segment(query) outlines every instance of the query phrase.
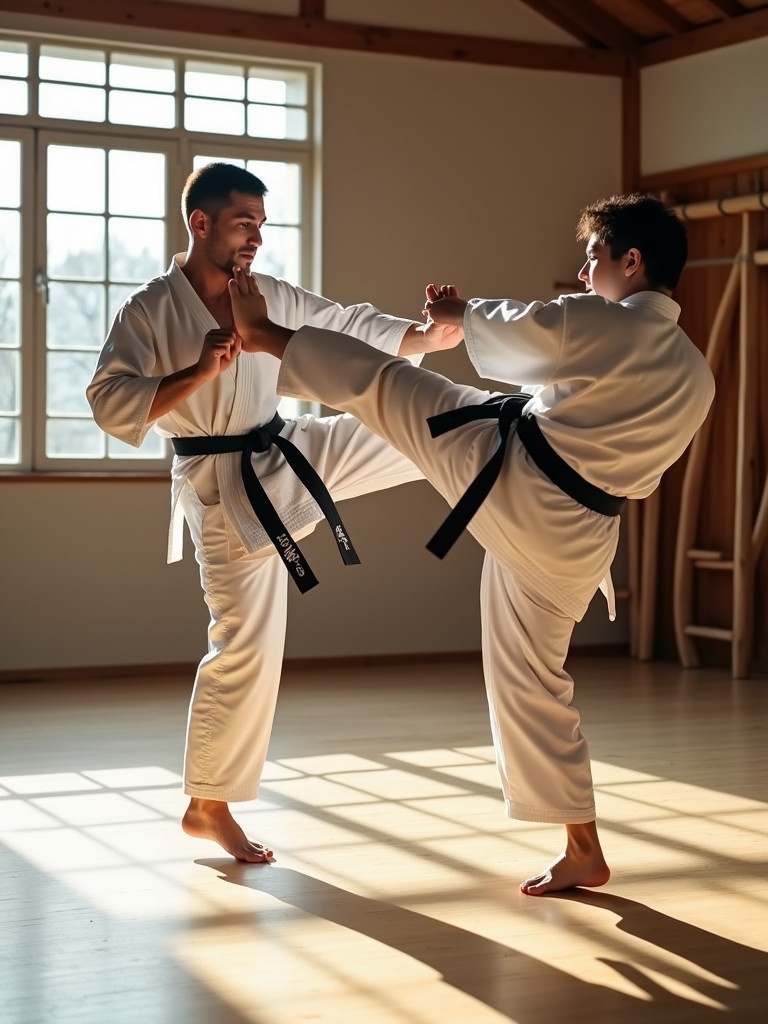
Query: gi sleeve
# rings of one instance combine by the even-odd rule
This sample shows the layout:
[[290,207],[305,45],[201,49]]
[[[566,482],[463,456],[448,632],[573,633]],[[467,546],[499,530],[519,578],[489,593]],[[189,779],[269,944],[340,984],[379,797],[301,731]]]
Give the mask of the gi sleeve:
[[526,304],[514,300],[474,298],[468,302],[464,319],[465,342],[469,357],[478,374],[483,377],[515,385],[548,384],[554,379],[563,356],[565,329],[565,305],[559,300]]
[[157,362],[153,331],[139,311],[124,305],[116,315],[99,357],[95,371],[86,393],[95,421],[103,431],[134,447],[139,447],[153,425],[148,419],[150,409],[163,375],[156,375]]

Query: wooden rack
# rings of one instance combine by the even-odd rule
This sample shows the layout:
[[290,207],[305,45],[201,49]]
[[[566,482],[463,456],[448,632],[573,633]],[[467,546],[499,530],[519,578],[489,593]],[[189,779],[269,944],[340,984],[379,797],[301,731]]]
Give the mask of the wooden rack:
[[[733,678],[747,678],[750,672],[754,634],[755,569],[768,535],[768,477],[760,481],[757,475],[758,417],[758,305],[759,267],[768,264],[768,250],[756,250],[756,214],[768,211],[767,192],[675,207],[678,216],[685,220],[741,215],[741,246],[732,261],[692,261],[689,266],[728,262],[732,264],[708,338],[706,357],[716,376],[733,336],[734,323],[738,313],[738,396],[735,431],[735,505],[732,552],[712,550],[697,543],[702,493],[714,423],[711,415],[695,437],[690,450],[683,481],[674,568],[674,605],[675,633],[680,660],[685,667],[699,666],[696,638],[706,638],[731,644],[731,665]],[[730,629],[695,623],[695,579],[700,572],[732,574],[732,622]],[[753,513],[759,493],[757,515]]]

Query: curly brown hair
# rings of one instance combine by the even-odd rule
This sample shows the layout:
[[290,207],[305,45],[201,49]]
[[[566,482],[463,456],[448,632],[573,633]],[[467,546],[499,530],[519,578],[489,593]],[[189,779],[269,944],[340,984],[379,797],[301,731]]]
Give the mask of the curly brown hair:
[[617,259],[631,248],[637,248],[642,256],[648,282],[653,287],[662,287],[672,290],[676,287],[688,256],[687,230],[673,210],[657,196],[649,193],[632,193],[608,197],[589,205],[582,210],[576,230],[578,240],[586,241],[594,235],[599,243],[608,245],[612,259]]

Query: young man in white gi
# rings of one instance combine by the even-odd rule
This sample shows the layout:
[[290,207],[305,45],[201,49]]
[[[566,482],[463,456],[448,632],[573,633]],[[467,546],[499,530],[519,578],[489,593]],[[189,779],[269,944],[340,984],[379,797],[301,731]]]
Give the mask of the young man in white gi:
[[489,393],[451,382],[404,360],[309,326],[296,332],[272,323],[268,297],[259,296],[256,281],[237,271],[230,285],[236,327],[246,351],[264,351],[282,359],[277,388],[279,394],[318,400],[351,413],[412,460],[450,504],[458,506],[428,546],[442,555],[464,523],[486,550],[481,592],[483,657],[493,737],[508,816],[520,819],[565,824],[566,848],[545,870],[520,884],[532,896],[576,886],[600,886],[610,878],[599,841],[589,757],[577,710],[571,705],[573,683],[564,666],[572,630],[608,571],[617,546],[620,509],[625,497],[644,498],[658,486],[661,475],[681,455],[707,414],[714,395],[714,379],[703,356],[676,323],[681,309],[670,297],[687,257],[686,230],[669,208],[653,196],[633,195],[606,199],[583,210],[576,233],[586,244],[586,261],[579,274],[587,291],[545,303],[461,298],[452,286],[428,287],[425,313],[437,324],[462,327],[469,356],[480,376],[524,386],[524,395],[494,401]]
[[[87,392],[96,422],[109,434],[138,447],[152,426],[174,443],[169,561],[180,558],[184,518],[194,543],[210,617],[208,652],[198,668],[188,716],[183,788],[191,799],[182,824],[188,834],[213,839],[237,859],[256,862],[272,858],[270,847],[250,840],[232,816],[228,804],[256,798],[272,726],[282,664],[289,573],[302,593],[317,582],[297,543],[326,515],[346,564],[358,560],[332,501],[422,478],[419,469],[349,415],[283,421],[276,414],[277,361],[264,354],[244,354],[234,327],[228,284],[234,269],[248,275],[263,239],[265,184],[244,169],[216,162],[190,175],[181,200],[189,237],[188,251],[173,258],[169,270],[134,293],[116,314]],[[307,324],[350,333],[394,356],[458,344],[461,331],[451,326],[433,339],[424,335],[424,325],[382,314],[368,303],[343,307],[323,297],[269,276],[257,275],[274,319],[292,330]]]

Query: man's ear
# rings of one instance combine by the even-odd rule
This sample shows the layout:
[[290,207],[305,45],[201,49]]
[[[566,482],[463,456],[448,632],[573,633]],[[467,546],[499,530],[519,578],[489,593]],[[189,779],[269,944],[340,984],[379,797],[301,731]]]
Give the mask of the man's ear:
[[189,221],[189,226],[193,235],[203,237],[207,234],[210,223],[208,215],[202,209],[196,209],[190,214]]
[[630,278],[640,271],[642,264],[642,256],[638,248],[631,247],[624,256],[625,262],[625,275]]

